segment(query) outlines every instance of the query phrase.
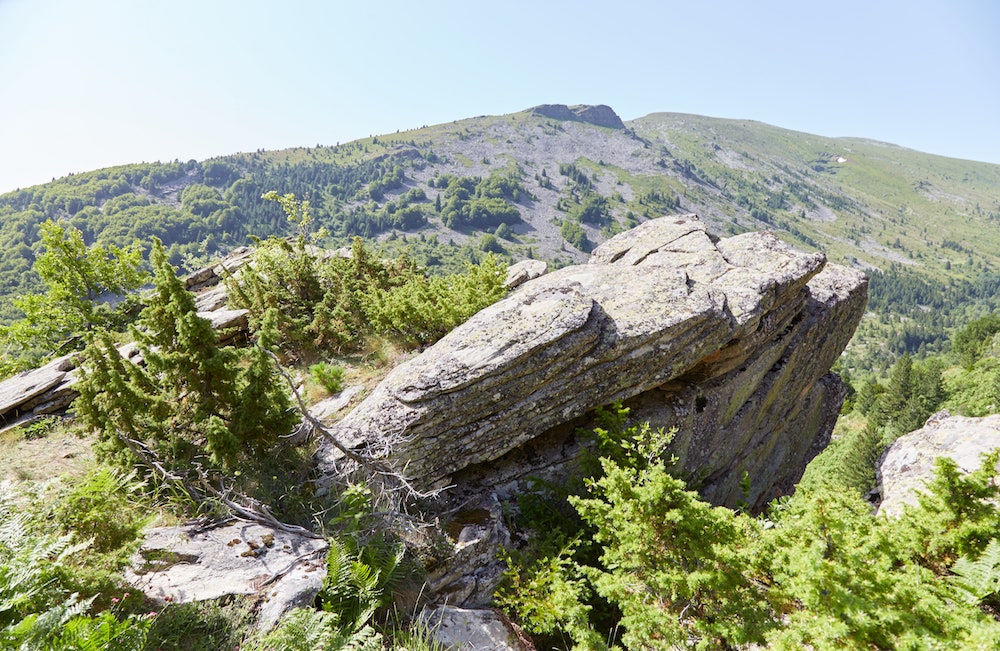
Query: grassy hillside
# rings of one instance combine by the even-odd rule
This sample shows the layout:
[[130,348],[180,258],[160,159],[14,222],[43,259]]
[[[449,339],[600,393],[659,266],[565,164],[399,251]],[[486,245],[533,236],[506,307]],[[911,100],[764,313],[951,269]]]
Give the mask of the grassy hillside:
[[616,128],[548,117],[551,111],[530,110],[505,116],[485,116],[342,144],[240,154],[210,160],[121,166],[72,176],[0,196],[0,315],[10,321],[19,315],[6,299],[39,287],[30,267],[37,253],[38,227],[46,219],[63,219],[83,231],[87,240],[122,246],[156,236],[166,243],[171,263],[189,269],[257,237],[291,232],[278,206],[259,198],[270,189],[308,199],[318,224],[330,231],[327,245],[338,245],[354,234],[381,241],[389,253],[407,252],[418,264],[454,271],[488,250],[518,258],[541,257],[557,266],[585,260],[592,246],[645,219],[678,212],[698,212],[720,235],[770,228],[798,247],[825,251],[831,260],[867,270],[872,277],[871,311],[848,358],[857,371],[887,365],[899,354],[940,350],[948,330],[993,309],[1000,267],[1000,166],[945,158],[859,138],[827,138],[752,122],[667,113],[652,114]]

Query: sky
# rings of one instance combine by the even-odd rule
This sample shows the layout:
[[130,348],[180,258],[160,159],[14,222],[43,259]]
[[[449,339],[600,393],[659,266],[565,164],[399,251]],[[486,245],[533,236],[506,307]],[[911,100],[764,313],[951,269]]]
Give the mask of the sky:
[[545,103],[610,105],[625,121],[659,111],[753,120],[818,135],[864,137],[940,155],[1000,164],[1000,3],[995,0],[841,0],[824,2],[773,0],[478,1],[314,0],[0,0],[0,193],[107,166],[142,162],[202,159],[244,151],[333,144],[476,116],[507,114]]

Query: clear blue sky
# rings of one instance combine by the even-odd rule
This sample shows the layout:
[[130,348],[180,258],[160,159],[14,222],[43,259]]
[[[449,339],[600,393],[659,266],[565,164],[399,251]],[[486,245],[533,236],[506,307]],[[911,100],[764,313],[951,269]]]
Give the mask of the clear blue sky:
[[0,0],[0,192],[110,165],[148,161],[200,159],[242,151],[328,144],[479,115],[510,113],[543,103],[608,103],[626,120],[661,111],[750,119],[820,135],[867,137],[946,156],[1000,163],[1000,3],[995,0],[684,1],[634,0],[525,2],[328,0]]

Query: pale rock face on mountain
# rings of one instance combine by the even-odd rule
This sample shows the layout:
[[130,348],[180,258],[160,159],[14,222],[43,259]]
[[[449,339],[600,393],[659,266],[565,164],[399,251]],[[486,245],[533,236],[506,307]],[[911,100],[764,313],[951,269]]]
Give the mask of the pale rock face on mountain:
[[981,418],[952,416],[946,412],[940,412],[930,418],[922,428],[900,437],[890,445],[880,460],[877,471],[878,486],[881,499],[878,514],[888,516],[899,516],[907,505],[916,504],[920,492],[926,490],[927,482],[933,479],[936,460],[941,457],[951,458],[962,472],[969,473],[980,469],[983,455],[1000,447],[1000,415],[996,414]]
[[[843,386],[829,369],[854,332],[866,306],[866,279],[856,271],[826,263],[823,254],[798,252],[768,233],[750,233],[716,241],[695,214],[651,220],[595,249],[590,264],[567,267],[526,282],[506,298],[485,309],[417,357],[396,368],[370,395],[334,428],[341,440],[355,449],[387,461],[421,488],[453,487],[444,493],[458,500],[474,494],[505,497],[521,489],[530,476],[566,477],[581,450],[573,431],[595,408],[624,400],[636,418],[679,429],[671,452],[679,457],[679,468],[715,503],[732,505],[743,499],[755,505],[791,488],[808,462],[828,441],[843,395]],[[328,443],[317,452],[320,469],[331,477],[345,466],[342,453]],[[745,471],[752,485],[748,496],[738,488]]]

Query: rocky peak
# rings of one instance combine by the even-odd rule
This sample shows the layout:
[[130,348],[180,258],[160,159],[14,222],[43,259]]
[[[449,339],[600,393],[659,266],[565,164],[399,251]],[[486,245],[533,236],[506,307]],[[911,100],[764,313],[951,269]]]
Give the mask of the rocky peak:
[[570,106],[559,104],[538,105],[528,110],[532,114],[560,121],[576,121],[614,129],[625,129],[624,123],[611,107],[604,105],[580,105]]

